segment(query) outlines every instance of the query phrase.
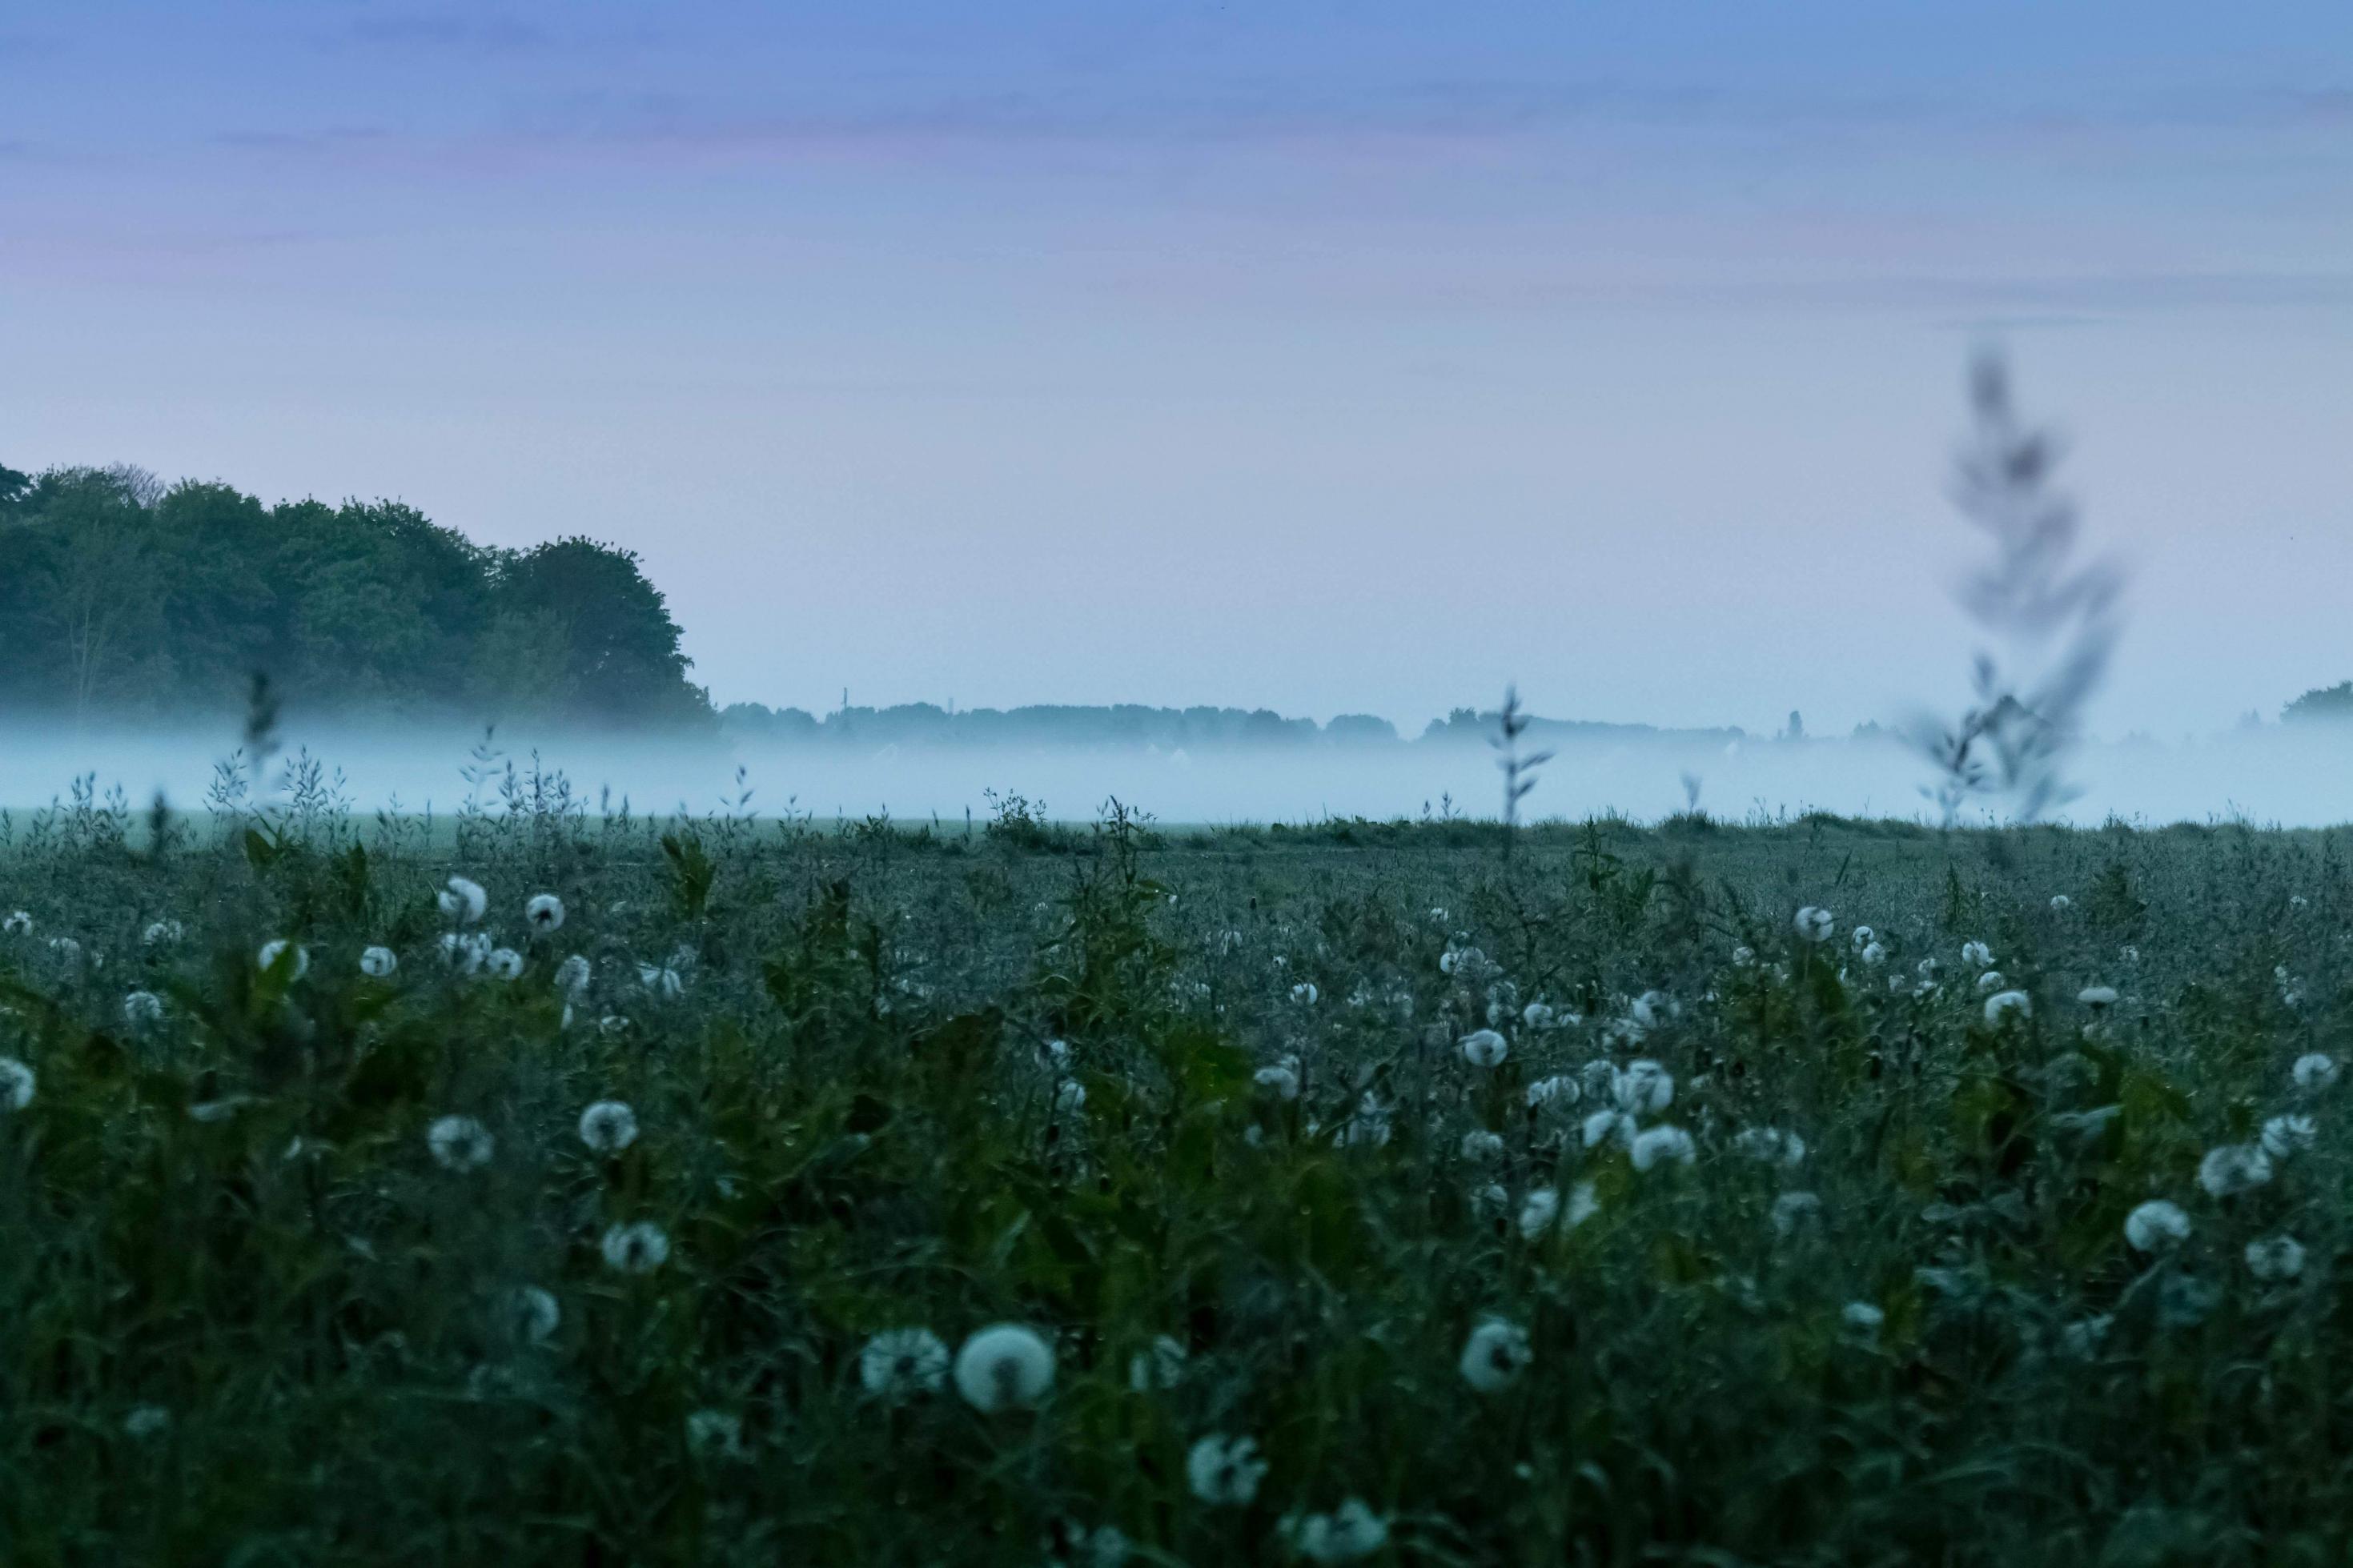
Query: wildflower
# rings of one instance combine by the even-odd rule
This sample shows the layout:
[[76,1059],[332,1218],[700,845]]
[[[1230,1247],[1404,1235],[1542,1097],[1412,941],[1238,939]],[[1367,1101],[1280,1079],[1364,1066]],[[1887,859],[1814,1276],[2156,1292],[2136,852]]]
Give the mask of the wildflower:
[[1286,1066],[1275,1065],[1260,1068],[1253,1075],[1254,1083],[1274,1094],[1279,1099],[1286,1101],[1297,1100],[1300,1090],[1299,1077],[1294,1069]]
[[525,909],[526,923],[535,934],[553,934],[564,925],[566,916],[565,907],[559,898],[550,892],[534,895],[527,901]]
[[860,1384],[870,1395],[894,1400],[914,1394],[935,1392],[943,1385],[950,1364],[950,1352],[944,1342],[925,1327],[908,1327],[883,1331],[870,1339],[860,1352],[859,1363]]
[[2127,1216],[2125,1226],[2126,1240],[2137,1251],[2152,1253],[2186,1240],[2191,1233],[2191,1223],[2186,1213],[2168,1200],[2154,1199],[2140,1204]]
[[373,978],[386,978],[397,970],[397,957],[391,949],[378,944],[364,949],[359,960],[359,968],[364,975]]
[[1565,1108],[1575,1105],[1580,1098],[1579,1086],[1574,1079],[1562,1075],[1556,1075],[1530,1082],[1525,1092],[1525,1104],[1534,1109],[1557,1104]]
[[1794,922],[1797,933],[1800,940],[1809,943],[1819,943],[1827,940],[1832,932],[1833,916],[1828,910],[1807,905],[1797,911]]
[[2308,900],[2303,894],[2292,894],[2288,901],[2291,909],[2300,910],[2308,906]]
[[605,1263],[615,1271],[630,1274],[648,1274],[663,1266],[670,1253],[670,1240],[659,1226],[647,1220],[608,1226],[601,1238],[600,1248]]
[[1799,1134],[1769,1127],[1746,1129],[1733,1139],[1735,1152],[1759,1163],[1792,1167],[1803,1162],[1808,1147]]
[[1775,1200],[1771,1212],[1771,1221],[1776,1236],[1787,1237],[1807,1222],[1820,1218],[1821,1205],[1817,1194],[1804,1190],[1782,1193]]
[[733,1414],[706,1408],[691,1412],[686,1418],[685,1426],[688,1446],[691,1452],[732,1456],[743,1453],[741,1417]]
[[461,923],[470,924],[480,921],[487,909],[487,894],[480,885],[464,878],[453,876],[448,879],[444,889],[437,894],[437,902],[442,915]]
[[1498,1133],[1485,1130],[1473,1130],[1464,1134],[1460,1146],[1461,1157],[1467,1162],[1482,1163],[1500,1158],[1504,1150],[1504,1141]]
[[2292,1079],[2297,1089],[2309,1092],[2326,1090],[2336,1083],[2340,1068],[2335,1058],[2324,1053],[2312,1053],[2298,1057],[2291,1068]]
[[2243,1256],[2248,1268],[2257,1279],[2267,1281],[2293,1279],[2301,1275],[2306,1258],[2305,1247],[2292,1237],[2283,1234],[2248,1242]]
[[985,1414],[1035,1405],[1050,1389],[1055,1377],[1055,1355],[1046,1341],[1032,1329],[1019,1324],[1001,1323],[979,1331],[967,1339],[955,1356],[953,1374],[957,1391],[969,1405]]
[[1860,954],[1861,960],[1866,967],[1878,967],[1885,962],[1887,955],[1885,948],[1876,942],[1868,944],[1862,949]]
[[598,1025],[600,1033],[608,1037],[617,1037],[628,1032],[631,1026],[631,1021],[624,1016],[607,1015],[600,1017]]
[[543,1343],[554,1333],[561,1321],[561,1307],[553,1293],[539,1286],[528,1285],[515,1288],[507,1297],[507,1310],[513,1333],[518,1340],[533,1344]]
[[1356,1561],[1380,1551],[1388,1540],[1388,1523],[1358,1498],[1350,1497],[1333,1512],[1287,1516],[1278,1524],[1279,1534],[1301,1555],[1316,1563],[1326,1564]]
[[1743,944],[1735,946],[1730,954],[1730,963],[1736,967],[1747,967],[1755,962],[1755,954],[1752,949]]
[[1593,1148],[1608,1141],[1613,1141],[1623,1146],[1630,1146],[1637,1126],[1633,1117],[1622,1111],[1606,1109],[1593,1112],[1585,1119],[1581,1127],[1581,1140],[1583,1147]]
[[1043,1048],[1047,1056],[1057,1065],[1068,1062],[1071,1054],[1071,1047],[1067,1042],[1060,1038],[1047,1040]]
[[30,934],[34,926],[33,919],[28,912],[21,910],[10,914],[4,922],[0,922],[0,931],[11,936]]
[[1841,1312],[1841,1319],[1847,1327],[1865,1335],[1875,1335],[1884,1324],[1885,1315],[1883,1310],[1873,1303],[1855,1300],[1846,1304]]
[[1129,1383],[1132,1391],[1139,1393],[1172,1389],[1181,1382],[1188,1358],[1187,1347],[1172,1337],[1165,1334],[1156,1337],[1148,1352],[1138,1352],[1131,1357],[1129,1364]]
[[175,919],[165,918],[147,925],[142,934],[142,944],[149,947],[175,945],[184,938],[185,931],[183,924]]
[[524,962],[521,954],[512,949],[501,947],[491,951],[485,957],[485,965],[493,977],[502,981],[512,982],[520,976],[524,966]]
[[1873,943],[1875,937],[1874,929],[1868,925],[1858,925],[1852,930],[1850,941],[1852,948],[1859,953]]
[[638,972],[641,987],[668,999],[674,999],[683,994],[684,983],[678,970],[674,967],[639,963]]
[[1502,1319],[1489,1319],[1472,1331],[1466,1342],[1459,1363],[1461,1375],[1475,1392],[1485,1394],[1499,1392],[1517,1381],[1534,1359],[1526,1330]]
[[1318,989],[1313,983],[1303,982],[1293,985],[1291,989],[1291,999],[1296,1004],[1311,1006],[1316,1004],[1320,995]]
[[2114,987],[2104,985],[2089,985],[2079,991],[2077,1000],[2081,1004],[2097,1010],[2114,1005],[2117,998],[2117,993]]
[[306,950],[292,944],[286,939],[275,939],[262,946],[258,954],[259,967],[265,972],[272,971],[290,948],[292,954],[291,979],[300,980],[306,975],[310,962]]
[[160,1021],[164,1014],[164,1005],[161,998],[152,992],[138,990],[128,994],[124,999],[122,1008],[126,1023],[135,1028],[152,1025]]
[[1630,1063],[1626,1068],[1612,1077],[1612,1095],[1619,1108],[1630,1113],[1654,1114],[1666,1109],[1672,1101],[1675,1083],[1672,1076],[1658,1061],[1643,1058]]
[[2221,1145],[2210,1151],[2200,1163],[2198,1182],[2211,1197],[2225,1198],[2264,1185],[2273,1178],[2272,1158],[2257,1144]]
[[558,992],[569,998],[576,999],[585,994],[593,977],[589,961],[582,955],[573,954],[565,959],[554,973],[554,983]]
[[2049,907],[2055,912],[2064,913],[2071,906],[2072,901],[2068,896],[2063,894],[2056,894],[2050,899]]
[[25,1110],[36,1097],[37,1075],[26,1063],[13,1057],[0,1057],[0,1109],[13,1111]]
[[1662,1125],[1650,1128],[1635,1135],[1629,1147],[1630,1157],[1637,1172],[1647,1172],[1662,1162],[1689,1165],[1695,1160],[1695,1146],[1690,1134],[1680,1128]]
[[1509,1194],[1500,1184],[1491,1183],[1474,1190],[1471,1195],[1472,1208],[1482,1219],[1499,1218],[1509,1207]]
[[1465,1037],[1459,1044],[1462,1055],[1474,1068],[1490,1068],[1499,1066],[1508,1054],[1508,1047],[1504,1036],[1493,1029],[1482,1028]]
[[2261,1145],[2263,1152],[2275,1158],[2284,1159],[2311,1148],[2316,1141],[2317,1126],[2312,1115],[2289,1113],[2270,1118],[2263,1123],[2261,1133]]
[[1372,1090],[1363,1096],[1356,1112],[1335,1135],[1335,1143],[1338,1146],[1353,1145],[1379,1147],[1387,1144],[1393,1134],[1390,1111]]
[[1529,1030],[1540,1032],[1554,1028],[1556,1022],[1556,1010],[1548,1005],[1540,1001],[1527,1003],[1521,1015],[1523,1026]]
[[583,1142],[591,1152],[600,1154],[616,1154],[630,1146],[638,1137],[638,1126],[632,1109],[625,1102],[607,1100],[593,1103],[582,1113],[578,1124],[578,1133]]
[[1961,952],[1961,960],[1964,966],[1981,969],[1989,968],[1994,963],[1993,955],[1989,945],[1981,941],[1973,941],[1964,943]]
[[480,1121],[470,1117],[450,1114],[436,1120],[427,1130],[427,1143],[435,1161],[448,1170],[462,1173],[480,1168],[491,1161],[495,1151],[495,1140]]
[[486,933],[461,934],[451,931],[441,935],[438,945],[446,964],[467,975],[477,973],[490,955],[492,944]]
[[1186,1468],[1188,1489],[1200,1502],[1215,1507],[1246,1507],[1253,1501],[1270,1466],[1258,1457],[1258,1443],[1249,1436],[1234,1437],[1213,1434],[1198,1439],[1188,1450]]
[[2020,990],[2006,990],[1996,993],[1986,999],[1983,1011],[1986,1023],[1990,1026],[2000,1026],[2006,1016],[2015,1014],[2022,1020],[2032,1016],[2032,1004],[2027,993]]
[[2141,956],[2137,945],[2126,944],[2119,948],[2119,957],[2126,964],[2137,964]]
[[[1535,1240],[1546,1234],[1562,1216],[1562,1199],[1556,1188],[1540,1187],[1527,1193],[1516,1222],[1525,1239]],[[1567,1227],[1574,1230],[1599,1207],[1591,1183],[1582,1183],[1572,1188],[1567,1206]]]
[[2007,983],[2005,976],[1999,970],[1988,970],[1979,974],[1976,983],[1976,989],[1980,995],[2005,989]]
[[1085,1087],[1075,1079],[1066,1079],[1058,1086],[1054,1104],[1057,1112],[1074,1113],[1082,1109],[1086,1101]]

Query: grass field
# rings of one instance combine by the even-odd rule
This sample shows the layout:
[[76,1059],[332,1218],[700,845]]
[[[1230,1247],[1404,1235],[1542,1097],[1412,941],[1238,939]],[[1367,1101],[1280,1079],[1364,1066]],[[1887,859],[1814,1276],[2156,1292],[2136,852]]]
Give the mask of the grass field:
[[1957,834],[1814,818],[1781,827],[1434,825],[1161,834],[1126,817],[1074,829],[1008,811],[970,837],[892,826],[600,819],[567,806],[419,824],[315,810],[138,826],[96,807],[15,823],[1,869],[0,1154],[0,1530],[6,1563],[2342,1563],[2353,1533],[2353,1300],[2346,1291],[2346,839],[2235,828]]

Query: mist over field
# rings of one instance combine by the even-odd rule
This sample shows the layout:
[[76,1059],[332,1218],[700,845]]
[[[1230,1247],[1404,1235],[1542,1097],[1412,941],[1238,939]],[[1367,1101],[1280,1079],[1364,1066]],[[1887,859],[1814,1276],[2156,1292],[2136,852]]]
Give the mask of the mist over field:
[[[1492,818],[1501,814],[1501,781],[1492,748],[1471,736],[1361,743],[1332,739],[1166,748],[1148,743],[997,744],[778,741],[729,734],[629,736],[566,729],[498,734],[487,766],[476,755],[482,734],[453,727],[293,725],[266,773],[274,797],[283,800],[289,763],[313,759],[353,807],[449,814],[472,795],[494,810],[510,764],[523,784],[534,764],[564,780],[591,811],[626,802],[639,814],[744,810],[759,816],[937,817],[949,828],[988,819],[990,793],[1023,795],[1058,820],[1089,820],[1111,795],[1168,824],[1303,823],[1328,817],[1419,818],[1426,814]],[[1545,740],[1556,752],[1522,807],[1527,821],[1618,813],[1646,823],[1686,808],[1685,774],[1697,779],[1699,808],[1724,821],[1821,812],[1937,821],[1941,814],[1919,791],[1933,774],[1919,754],[1888,734],[1792,741],[1715,731],[1637,733]],[[2083,794],[2055,816],[2081,826],[2116,816],[2150,825],[2236,819],[2295,827],[2353,821],[2353,725],[2253,726],[2202,740],[2090,742],[2073,760]],[[0,804],[18,813],[68,796],[76,779],[93,779],[100,795],[118,786],[135,807],[162,791],[174,806],[196,810],[238,739],[230,730],[13,724],[0,729]]]

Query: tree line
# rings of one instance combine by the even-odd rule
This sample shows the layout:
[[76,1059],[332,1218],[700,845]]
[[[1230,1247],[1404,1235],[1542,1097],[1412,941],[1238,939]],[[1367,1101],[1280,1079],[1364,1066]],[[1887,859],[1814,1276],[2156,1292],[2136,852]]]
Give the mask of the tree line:
[[712,722],[707,695],[690,682],[679,627],[632,552],[577,536],[513,551],[479,545],[400,501],[263,501],[224,482],[185,480],[167,486],[142,468],[55,468],[35,475],[0,466],[0,709],[61,717],[155,717],[235,710],[260,673],[292,710],[491,721],[536,718],[634,727]]

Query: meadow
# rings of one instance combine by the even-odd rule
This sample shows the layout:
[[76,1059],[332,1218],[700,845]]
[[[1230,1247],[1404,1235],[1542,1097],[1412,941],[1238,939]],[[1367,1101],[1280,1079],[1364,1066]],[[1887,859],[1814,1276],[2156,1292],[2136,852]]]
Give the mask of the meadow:
[[1009,798],[976,831],[727,816],[652,819],[592,811],[544,781],[439,822],[353,814],[325,795],[145,823],[92,798],[6,824],[0,890],[0,1531],[6,1563],[2341,1563],[2353,1535],[2353,1298],[2348,1298],[2347,839],[2245,827],[1951,830],[1819,817],[1767,825],[1364,823],[1168,834],[1122,806],[1074,827]]

